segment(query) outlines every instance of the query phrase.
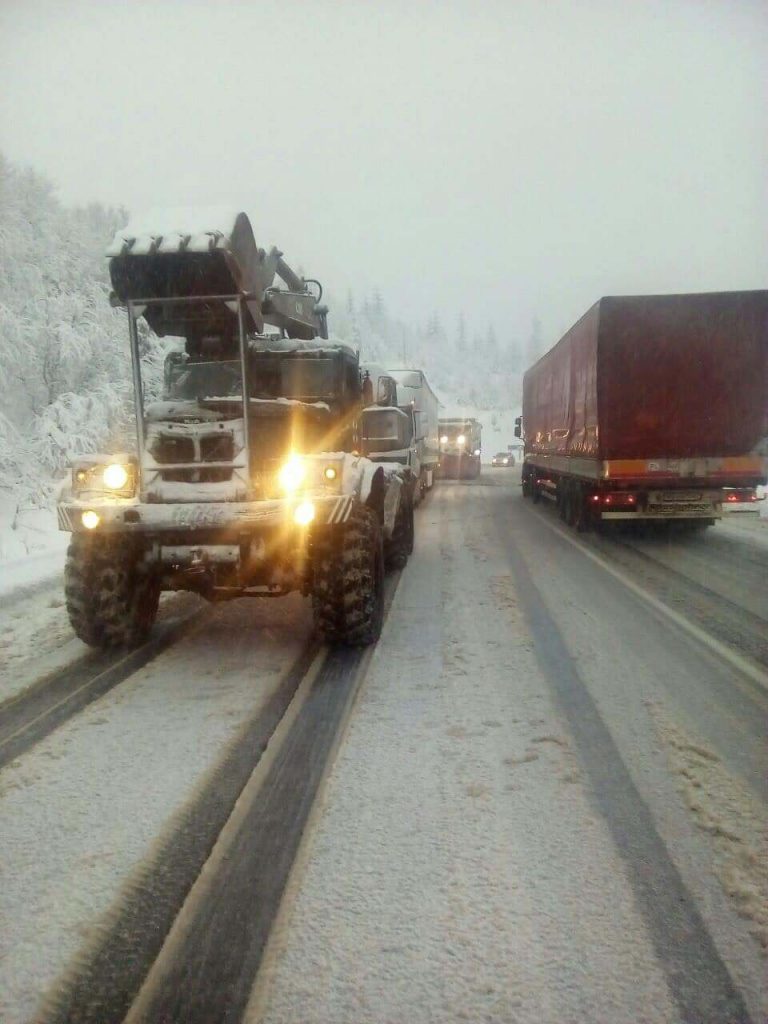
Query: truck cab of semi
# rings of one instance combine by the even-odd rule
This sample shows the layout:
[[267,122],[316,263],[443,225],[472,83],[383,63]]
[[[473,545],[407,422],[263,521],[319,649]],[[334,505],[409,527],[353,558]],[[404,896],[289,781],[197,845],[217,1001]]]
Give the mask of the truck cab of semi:
[[[408,468],[411,483],[413,504],[418,504],[426,492],[432,487],[438,460],[438,402],[421,370],[386,370],[374,364],[364,366],[377,399],[377,406],[366,409],[363,414],[361,428],[361,450],[374,461],[396,462]],[[386,414],[394,410],[400,413],[399,417]]]

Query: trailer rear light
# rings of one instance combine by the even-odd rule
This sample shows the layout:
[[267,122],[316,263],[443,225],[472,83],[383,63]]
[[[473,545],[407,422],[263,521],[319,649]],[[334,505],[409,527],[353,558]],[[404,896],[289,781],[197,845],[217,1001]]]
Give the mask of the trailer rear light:
[[743,488],[739,489],[726,489],[724,492],[724,500],[731,503],[754,502],[762,500],[757,494],[756,490],[752,488]]
[[600,501],[600,495],[598,494],[594,494],[590,496],[590,501],[594,503],[599,503]]
[[[637,504],[637,497],[634,493],[624,492],[613,492],[603,496],[602,500],[604,504],[617,506],[632,506]],[[600,496],[596,496],[599,502]]]

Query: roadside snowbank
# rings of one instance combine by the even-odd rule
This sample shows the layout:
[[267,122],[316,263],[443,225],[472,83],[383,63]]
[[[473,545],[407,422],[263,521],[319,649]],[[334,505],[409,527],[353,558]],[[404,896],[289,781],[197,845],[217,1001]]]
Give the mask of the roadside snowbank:
[[7,498],[0,496],[0,597],[18,589],[32,586],[44,580],[56,577],[63,570],[64,558],[69,535],[58,530],[55,509],[33,509],[16,514],[14,503]]

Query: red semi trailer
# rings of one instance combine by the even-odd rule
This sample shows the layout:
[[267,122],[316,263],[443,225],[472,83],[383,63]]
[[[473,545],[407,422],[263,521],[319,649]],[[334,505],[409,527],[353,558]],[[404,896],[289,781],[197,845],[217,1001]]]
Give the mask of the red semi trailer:
[[524,436],[523,493],[534,500],[553,499],[565,521],[581,530],[600,520],[674,520],[699,526],[710,525],[720,516],[725,487],[747,499],[768,478],[768,291],[735,292],[602,298],[524,375],[522,424],[516,424],[516,436]]

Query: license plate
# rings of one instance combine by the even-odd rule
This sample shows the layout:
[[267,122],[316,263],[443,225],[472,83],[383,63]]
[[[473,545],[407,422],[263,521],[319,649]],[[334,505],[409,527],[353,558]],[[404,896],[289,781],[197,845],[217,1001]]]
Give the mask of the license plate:
[[712,515],[714,511],[711,503],[707,502],[675,502],[673,503],[666,503],[648,504],[647,509],[648,513],[655,515],[667,515],[672,516],[679,515],[684,513],[689,514]]
[[650,492],[648,498],[649,504],[669,504],[695,502],[700,502],[709,497],[700,491],[690,491],[680,490],[674,491]]

